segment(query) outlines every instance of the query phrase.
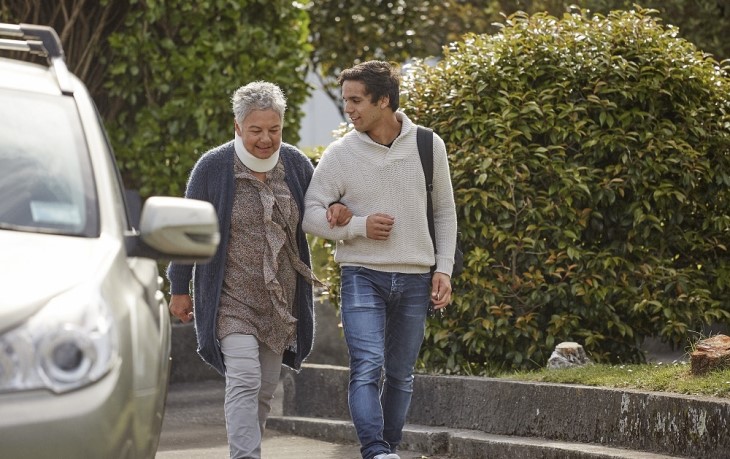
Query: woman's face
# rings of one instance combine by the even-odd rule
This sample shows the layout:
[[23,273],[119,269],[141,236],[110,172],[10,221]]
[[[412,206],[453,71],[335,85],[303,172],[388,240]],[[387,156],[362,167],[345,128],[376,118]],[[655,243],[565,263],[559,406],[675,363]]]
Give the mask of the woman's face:
[[267,159],[273,155],[280,147],[282,140],[282,121],[277,112],[271,109],[265,110],[255,110],[248,114],[240,125],[235,121],[235,129],[237,133],[241,138],[244,146],[247,151],[254,156],[260,159]]

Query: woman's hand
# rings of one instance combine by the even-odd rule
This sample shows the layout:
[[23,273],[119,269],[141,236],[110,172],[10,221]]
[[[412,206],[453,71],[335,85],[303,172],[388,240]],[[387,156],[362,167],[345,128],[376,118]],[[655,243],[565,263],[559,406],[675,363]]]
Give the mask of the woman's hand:
[[181,322],[185,323],[190,322],[193,318],[193,302],[191,296],[188,294],[177,294],[175,295],[171,295],[171,299],[168,306],[171,314],[178,318]]

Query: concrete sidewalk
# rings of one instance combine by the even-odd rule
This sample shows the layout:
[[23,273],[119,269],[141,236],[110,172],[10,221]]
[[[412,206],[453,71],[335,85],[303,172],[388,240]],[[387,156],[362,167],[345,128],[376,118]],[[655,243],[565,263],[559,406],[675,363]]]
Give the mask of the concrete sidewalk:
[[[359,458],[359,447],[352,445],[343,445],[284,434],[272,431],[267,431],[262,444],[262,459],[291,459],[324,458],[336,459],[345,458]],[[215,445],[210,445],[200,448],[193,448],[189,446],[182,446],[162,445],[156,456],[156,459],[223,459],[228,458],[228,449],[225,439],[225,431],[223,431],[223,438]],[[422,456],[400,456],[404,459],[419,458]]]
[[[525,458],[607,457],[658,458],[656,454],[626,451],[589,452],[607,436],[614,437],[617,428],[641,423],[632,416],[646,417],[646,422],[634,430],[642,436],[635,442],[654,442],[671,444],[666,434],[688,436],[676,431],[663,410],[652,414],[645,409],[648,402],[626,391],[615,396],[612,404],[597,404],[607,396],[598,395],[585,400],[576,397],[597,391],[590,388],[571,389],[561,386],[548,390],[546,385],[517,385],[512,388],[508,382],[474,380],[471,384],[461,380],[470,378],[451,378],[459,383],[447,383],[448,378],[418,376],[415,394],[416,400],[408,419],[417,425],[409,425],[404,433],[404,447],[414,450],[399,452],[402,459],[465,459],[503,457],[514,458],[517,450]],[[290,370],[282,369],[282,381],[305,387],[303,400],[290,389],[285,410],[283,384],[278,388],[262,449],[263,459],[361,459],[346,404],[346,368],[322,369],[321,379],[311,380],[319,371],[316,364],[347,366],[347,352],[336,317],[330,306],[317,301],[317,329],[314,349],[301,373],[295,377]],[[173,350],[170,392],[157,459],[226,459],[228,455],[223,409],[224,379],[198,357],[193,324],[175,324],[173,328]],[[624,423],[594,438],[590,436],[598,424],[605,424],[607,416],[596,418],[594,422],[580,425],[575,421],[598,411],[608,413],[636,399],[636,406],[621,414]],[[705,438],[710,431],[704,428],[706,420],[713,429],[717,413],[691,403],[682,406],[685,417],[694,416],[701,420]],[[668,350],[658,342],[647,348],[648,361],[671,362],[682,357],[682,352]],[[464,422],[464,413],[478,418],[480,413],[499,413],[492,421]],[[656,427],[669,423],[664,432],[656,432]],[[588,444],[577,442],[585,431]],[[524,405],[532,399],[542,400],[541,404]],[[549,426],[558,426],[553,432],[543,432]],[[556,437],[565,438],[568,444],[554,441]],[[724,433],[716,441],[727,441]],[[725,453],[713,456],[730,459]],[[653,394],[648,400],[653,400],[662,394]]]
[[[262,443],[262,459],[310,459],[314,458],[335,459],[360,459],[359,447],[355,445],[344,445],[284,434],[268,430]],[[210,446],[202,449],[198,448],[193,448],[159,451],[155,459],[228,459],[228,449],[225,443],[217,446]],[[416,452],[399,452],[401,459],[427,459],[447,458],[444,456],[426,456]]]
[[[156,459],[228,459],[228,450],[223,409],[224,383],[222,379],[195,382],[171,384],[169,393],[161,438]],[[333,459],[360,459],[359,447],[353,438],[351,443],[344,444],[298,436],[268,429],[262,443],[262,459],[308,459],[312,458]],[[428,455],[419,451],[404,451],[399,453],[402,459],[448,459],[448,456]],[[281,383],[275,395],[271,416],[278,416],[282,415],[283,389]]]
[[[163,426],[163,430],[156,459],[228,459],[228,451],[223,410],[224,390],[224,379],[197,357],[194,329],[191,324],[175,324],[173,328],[173,360],[170,389]],[[298,436],[296,432],[279,433],[268,427],[262,443],[262,459],[360,459],[359,447],[353,434],[344,445],[341,437],[334,441],[328,438],[320,439]],[[347,365],[347,353],[343,340],[338,331],[338,320],[329,308],[317,302],[318,313],[316,350],[308,361],[317,362],[324,361]],[[400,451],[401,459],[456,459],[441,455],[429,455],[420,451]],[[278,387],[272,407],[271,417],[283,416],[283,383]],[[291,373],[288,369],[282,368],[282,378]]]

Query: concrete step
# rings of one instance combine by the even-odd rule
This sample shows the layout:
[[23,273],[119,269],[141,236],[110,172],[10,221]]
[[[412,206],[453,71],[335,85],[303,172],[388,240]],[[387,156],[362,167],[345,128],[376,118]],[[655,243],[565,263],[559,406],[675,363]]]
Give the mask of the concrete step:
[[[453,459],[593,459],[669,459],[678,457],[593,444],[565,442],[533,437],[520,437],[489,434],[479,431],[417,425],[408,425],[404,428],[401,449],[422,451],[430,455],[441,455],[446,454]],[[294,435],[341,443],[352,443],[356,438],[355,429],[351,422],[342,420],[286,416],[272,416],[267,422],[267,428]]]
[[[531,457],[560,457],[571,448],[565,446],[558,455],[534,454],[535,448],[551,445],[577,445],[581,455],[587,444],[613,448],[598,456],[573,455],[569,457],[643,457],[618,455],[612,451],[640,451],[665,457],[730,458],[730,399],[562,384],[530,383],[490,378],[449,376],[416,375],[407,422],[423,426],[432,426],[445,432],[475,432],[468,438],[477,438],[478,433],[498,436],[485,438],[512,438],[543,439],[537,443],[521,442],[519,447],[509,442],[492,442],[492,449],[533,451]],[[284,375],[283,416],[295,418],[350,420],[347,400],[348,368],[323,365],[305,365],[300,373]],[[467,448],[467,438],[456,442],[453,434],[449,443],[455,453],[457,446]],[[484,457],[467,453],[464,458]]]

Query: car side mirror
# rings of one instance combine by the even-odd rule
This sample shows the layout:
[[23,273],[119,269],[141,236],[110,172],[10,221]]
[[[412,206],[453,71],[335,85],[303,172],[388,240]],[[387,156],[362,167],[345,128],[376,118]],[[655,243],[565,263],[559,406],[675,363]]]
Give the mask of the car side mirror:
[[142,207],[138,234],[134,236],[135,240],[128,251],[129,255],[185,263],[206,262],[212,258],[218,247],[220,236],[217,215],[213,206],[209,202],[191,199],[172,197],[149,197]]

